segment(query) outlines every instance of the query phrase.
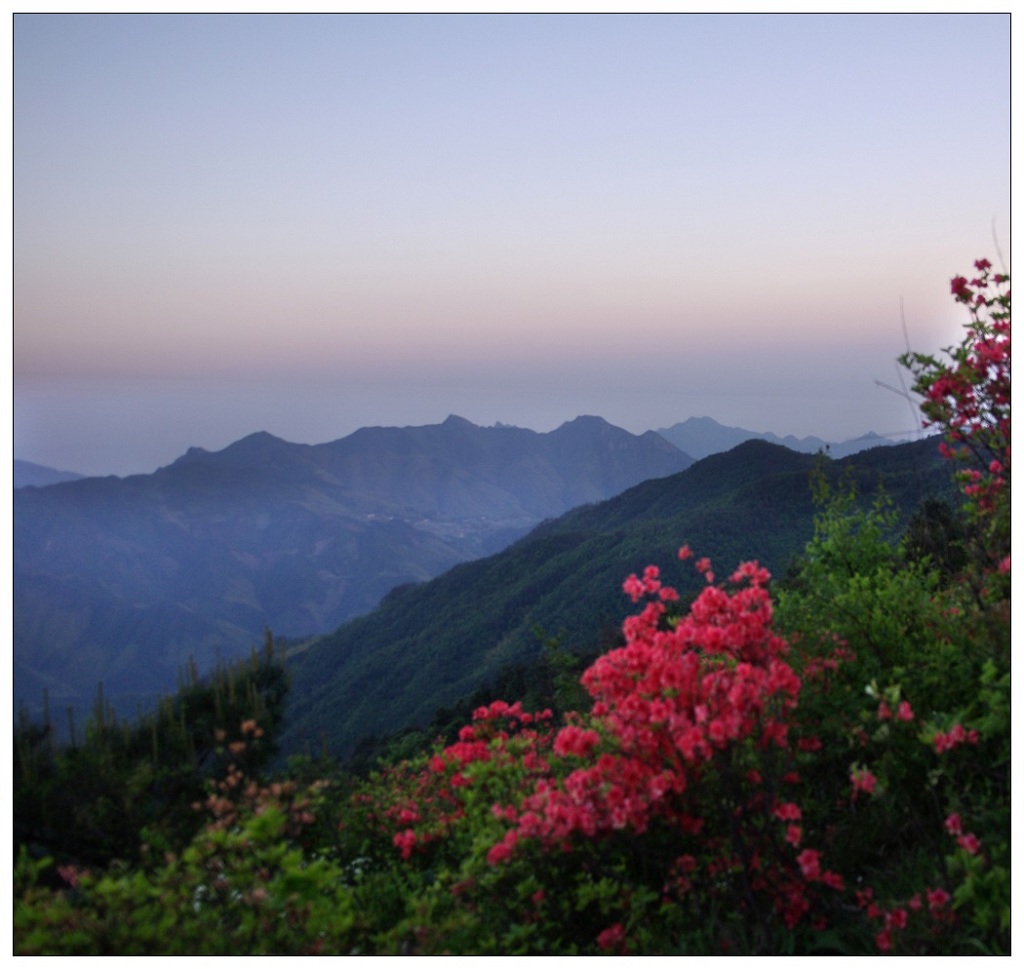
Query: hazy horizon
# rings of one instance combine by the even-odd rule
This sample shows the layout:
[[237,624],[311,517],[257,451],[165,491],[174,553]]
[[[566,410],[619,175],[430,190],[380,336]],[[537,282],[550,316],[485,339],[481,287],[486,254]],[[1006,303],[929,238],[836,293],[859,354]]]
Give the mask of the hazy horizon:
[[14,454],[21,459],[87,474],[148,473],[197,445],[214,451],[260,429],[301,444],[336,440],[361,427],[434,424],[454,413],[485,426],[500,422],[547,431],[581,414],[595,414],[636,434],[705,414],[726,425],[840,441],[866,434],[913,435],[908,403],[874,381],[898,385],[894,359],[905,349],[901,305],[912,348],[930,353],[958,341],[965,315],[949,296],[949,279],[1009,247],[1009,17],[1005,15],[19,15],[14,16]]
[[[819,437],[833,444],[874,432],[896,440],[914,437],[918,430],[911,426],[906,402],[902,403],[903,421],[899,430],[872,426],[831,435],[776,426],[762,419],[757,426],[705,412],[683,413],[651,424],[614,420],[594,407],[561,416],[554,405],[546,411],[541,403],[534,411],[539,418],[528,423],[502,417],[499,403],[488,407],[445,407],[444,400],[455,398],[470,406],[470,397],[439,387],[428,393],[431,403],[420,418],[379,402],[345,413],[331,413],[333,387],[321,386],[284,389],[290,406],[279,409],[274,394],[263,398],[252,388],[163,386],[123,386],[115,379],[99,394],[93,389],[87,391],[93,424],[110,429],[112,437],[97,435],[82,443],[70,427],[66,437],[54,428],[86,396],[78,388],[64,384],[44,390],[29,405],[35,415],[49,420],[47,437],[59,463],[15,452],[16,458],[62,470],[93,476],[147,474],[176,460],[192,446],[215,452],[253,433],[265,431],[292,443],[317,444],[338,440],[363,427],[401,427],[439,424],[453,414],[485,428],[501,423],[546,433],[582,415],[598,416],[635,434],[666,428],[692,417],[710,417],[725,426],[739,426],[756,433],[770,432],[782,437]],[[183,398],[190,400],[191,419],[183,421]],[[305,411],[296,405],[296,394],[304,397],[310,409]],[[243,398],[244,406],[237,408],[230,406],[232,398]],[[132,412],[126,414],[123,400],[132,400]],[[168,401],[175,402],[173,414],[168,415]],[[207,414],[222,415],[218,421],[205,418]],[[16,438],[33,436],[16,432]]]

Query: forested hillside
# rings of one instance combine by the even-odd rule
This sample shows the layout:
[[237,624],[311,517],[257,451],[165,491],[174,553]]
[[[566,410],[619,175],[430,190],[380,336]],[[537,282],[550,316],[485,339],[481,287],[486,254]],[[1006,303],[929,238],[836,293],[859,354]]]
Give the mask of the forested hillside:
[[[591,654],[613,637],[623,605],[621,578],[651,562],[670,563],[682,541],[724,566],[737,564],[755,547],[759,562],[780,575],[813,535],[812,474],[819,470],[832,482],[849,475],[866,505],[884,488],[904,524],[928,496],[953,497],[948,473],[933,440],[872,450],[839,462],[752,440],[727,453],[709,457],[676,475],[643,483],[606,502],[575,510],[543,525],[502,553],[457,567],[431,582],[393,590],[377,610],[319,639],[289,659],[294,684],[283,743],[287,750],[318,749],[323,738],[334,755],[346,758],[361,738],[426,722],[436,710],[473,691],[507,665],[529,661],[540,654],[545,637],[557,637],[565,650]],[[699,588],[699,577],[690,577],[680,591],[694,594]]]

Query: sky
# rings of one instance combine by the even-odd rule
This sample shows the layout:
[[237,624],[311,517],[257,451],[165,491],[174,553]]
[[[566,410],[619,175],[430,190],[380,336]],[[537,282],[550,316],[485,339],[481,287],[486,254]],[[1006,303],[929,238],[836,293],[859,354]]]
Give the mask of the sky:
[[637,434],[700,415],[757,431],[844,440],[868,432],[910,437],[917,425],[908,401],[876,381],[900,387],[896,358],[907,347],[932,353],[959,340],[966,316],[949,295],[949,281],[983,256],[1004,267],[1010,250],[1010,36],[1008,15],[601,15],[18,15],[13,28],[14,457],[85,474],[149,473],[197,445],[213,451],[260,429],[303,444],[335,440],[363,426],[432,425],[455,413],[483,426],[499,422],[548,431],[580,414],[596,414]]

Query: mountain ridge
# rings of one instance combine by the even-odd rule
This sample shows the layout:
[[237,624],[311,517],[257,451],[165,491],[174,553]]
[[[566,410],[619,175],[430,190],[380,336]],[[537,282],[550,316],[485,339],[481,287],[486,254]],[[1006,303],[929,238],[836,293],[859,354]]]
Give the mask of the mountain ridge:
[[542,521],[574,506],[610,496],[642,480],[676,472],[693,461],[664,440],[635,435],[602,421],[570,422],[547,434],[516,428],[482,428],[454,415],[441,425],[404,428],[364,428],[349,437],[319,445],[293,444],[261,430],[214,452],[195,447],[149,475],[82,479],[42,488],[18,489],[14,496],[15,699],[37,704],[44,684],[55,703],[92,695],[97,680],[104,680],[106,696],[148,695],[173,689],[179,668],[193,656],[203,669],[215,659],[245,654],[267,626],[284,637],[302,637],[332,629],[347,618],[367,612],[394,586],[423,581],[462,561],[494,552]]
[[747,440],[756,439],[778,444],[802,453],[814,453],[821,451],[835,458],[841,458],[874,447],[890,445],[896,443],[872,431],[858,437],[840,442],[830,442],[814,435],[801,438],[791,434],[781,437],[771,432],[755,432],[743,428],[723,425],[708,416],[688,418],[667,428],[661,428],[655,431],[696,460],[728,450]]
[[80,479],[87,476],[72,471],[62,470],[39,464],[15,458],[13,469],[13,485],[15,489],[26,487],[46,487],[51,485]]

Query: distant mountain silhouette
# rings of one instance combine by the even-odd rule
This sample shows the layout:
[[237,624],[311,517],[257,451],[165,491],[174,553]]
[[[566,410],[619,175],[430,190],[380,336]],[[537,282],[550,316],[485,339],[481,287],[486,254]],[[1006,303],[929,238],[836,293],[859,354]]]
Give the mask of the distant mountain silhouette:
[[14,495],[14,639],[16,700],[37,706],[45,686],[56,709],[91,698],[100,679],[107,695],[131,713],[134,699],[175,689],[179,669],[193,656],[202,668],[247,652],[267,626],[283,637],[301,638],[327,630],[374,607],[394,586],[423,581],[463,561],[495,552],[540,522],[578,505],[603,500],[643,480],[673,474],[693,461],[653,431],[637,436],[595,417],[581,417],[545,434],[514,427],[479,427],[454,415],[438,426],[362,429],[345,438],[321,445],[292,444],[261,431],[214,453],[197,447],[150,475],[82,479],[41,488],[19,488]]
[[27,486],[43,487],[68,481],[77,480],[85,476],[74,472],[57,470],[53,468],[31,462],[15,459],[14,463],[13,478],[14,488],[29,487]]
[[890,445],[894,442],[872,432],[855,439],[842,442],[829,442],[814,436],[799,438],[792,435],[780,437],[770,432],[755,432],[736,427],[724,426],[709,417],[692,417],[669,428],[658,429],[657,433],[696,460],[718,453],[730,450],[739,444],[752,439],[762,440],[781,445],[798,452],[807,453],[826,451],[832,458],[842,458],[872,447]]

